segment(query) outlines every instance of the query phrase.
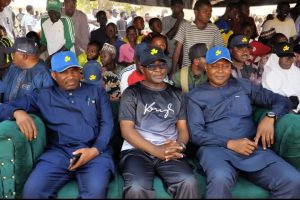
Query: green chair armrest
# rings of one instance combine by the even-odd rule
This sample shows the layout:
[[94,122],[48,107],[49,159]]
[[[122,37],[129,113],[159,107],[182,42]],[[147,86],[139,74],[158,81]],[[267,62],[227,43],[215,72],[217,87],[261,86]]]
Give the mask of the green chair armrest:
[[43,123],[40,118],[35,115],[31,115],[36,124],[38,132],[38,137],[30,143],[21,132],[15,122],[16,121],[4,121],[0,123],[0,161],[1,165],[0,170],[1,170],[2,192],[0,189],[0,198],[2,193],[3,198],[20,198],[24,183],[32,170],[35,161],[39,155],[43,152],[46,142],[45,128]]

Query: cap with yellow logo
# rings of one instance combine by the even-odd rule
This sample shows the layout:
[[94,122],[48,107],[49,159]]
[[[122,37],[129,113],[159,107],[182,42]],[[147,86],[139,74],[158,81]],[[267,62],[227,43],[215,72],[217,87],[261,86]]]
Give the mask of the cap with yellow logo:
[[57,72],[62,72],[67,69],[73,67],[77,67],[81,68],[81,67],[78,63],[75,53],[70,51],[61,51],[63,52],[59,52],[53,55],[51,59],[51,67],[52,71]]
[[241,48],[242,47],[252,47],[249,44],[249,38],[245,35],[235,35],[230,39],[229,46],[230,48],[235,47]]
[[278,43],[275,47],[275,53],[276,53],[278,57],[295,57],[293,47],[293,45],[287,42],[280,42],[282,43]]
[[213,47],[207,51],[206,56],[206,61],[208,64],[212,64],[222,59],[226,59],[228,61],[232,63],[232,62],[229,51],[226,47],[220,46],[215,46]]
[[162,50],[159,48],[151,46],[149,46],[144,49],[144,50],[140,55],[140,61],[142,66],[147,66],[152,63],[158,60],[161,60],[166,62],[166,57]]
[[97,61],[93,60],[89,61],[83,66],[83,78],[82,82],[89,83],[87,84],[100,85],[101,87],[102,83],[102,67]]

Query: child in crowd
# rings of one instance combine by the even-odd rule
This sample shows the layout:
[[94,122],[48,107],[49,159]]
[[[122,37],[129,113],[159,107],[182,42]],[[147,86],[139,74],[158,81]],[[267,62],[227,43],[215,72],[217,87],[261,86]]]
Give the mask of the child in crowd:
[[148,35],[147,36],[143,38],[143,42],[151,43],[152,38],[157,35],[160,35],[162,31],[162,23],[160,19],[158,18],[151,18],[149,21],[149,26],[152,32],[148,33]]
[[83,53],[81,53],[78,57],[78,59],[79,65],[84,66],[87,62],[91,60],[95,60],[100,64],[101,64],[100,53],[100,45],[99,43],[95,41],[90,41],[87,47],[87,51]]
[[117,101],[119,100],[121,94],[120,91],[120,82],[117,75],[116,74],[121,70],[117,68],[115,63],[116,49],[114,46],[107,43],[104,43],[103,47],[100,53],[101,60],[102,64],[102,76],[104,83],[105,88],[110,97],[110,100]]
[[126,32],[126,36],[128,40],[128,43],[124,44],[120,47],[119,54],[118,62],[123,66],[128,66],[134,64],[134,50],[137,44],[137,33],[136,29],[132,26],[131,26],[127,28]]

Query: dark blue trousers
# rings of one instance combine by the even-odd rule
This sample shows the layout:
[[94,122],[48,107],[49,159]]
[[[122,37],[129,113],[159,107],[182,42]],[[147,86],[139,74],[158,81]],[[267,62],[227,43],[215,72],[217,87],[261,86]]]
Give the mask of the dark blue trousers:
[[38,198],[40,199],[55,198],[59,189],[72,179],[76,178],[79,188],[79,198],[84,198],[88,199],[95,198],[106,198],[107,190],[110,179],[112,174],[111,165],[112,161],[109,156],[101,155],[92,160],[75,171],[70,171],[67,169],[69,165],[69,159],[64,153],[57,151],[47,152],[47,159],[43,158],[39,160],[35,168],[29,177],[24,187],[23,192],[23,198],[29,199],[34,199]]
[[271,198],[283,199],[298,198],[300,197],[300,172],[292,166],[282,159],[282,161],[273,163],[262,169],[258,171],[254,172],[248,172],[240,171],[235,168],[228,162],[217,158],[212,156],[209,163],[210,165],[206,167],[205,173],[207,178],[206,198],[212,198],[216,199],[225,198],[225,199],[232,198],[231,192],[236,183],[237,178],[240,173],[242,175],[257,185],[269,191]]

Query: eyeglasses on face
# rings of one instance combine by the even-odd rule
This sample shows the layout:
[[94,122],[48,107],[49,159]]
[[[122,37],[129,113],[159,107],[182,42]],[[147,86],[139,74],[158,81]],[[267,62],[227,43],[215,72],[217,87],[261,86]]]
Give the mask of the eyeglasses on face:
[[156,70],[157,67],[161,69],[167,69],[168,66],[167,65],[165,62],[162,62],[158,64],[153,63],[146,66],[146,67],[149,71],[153,71]]

